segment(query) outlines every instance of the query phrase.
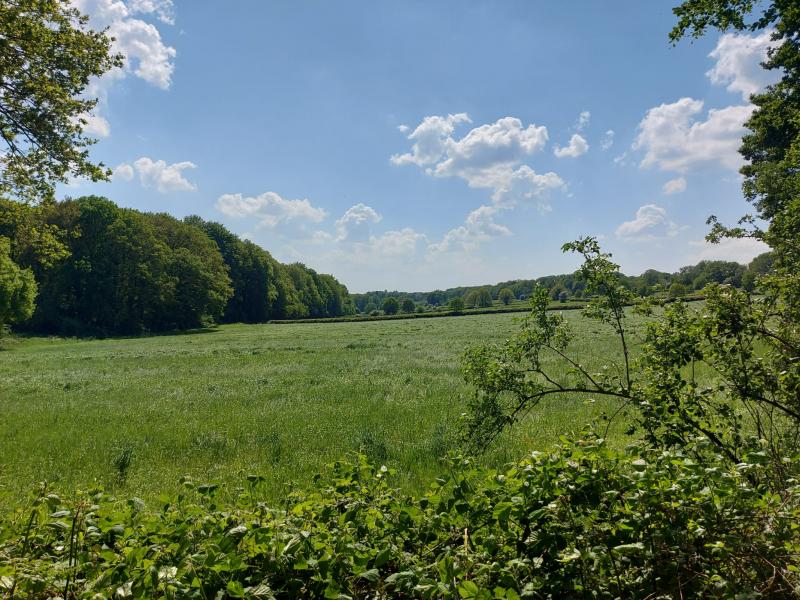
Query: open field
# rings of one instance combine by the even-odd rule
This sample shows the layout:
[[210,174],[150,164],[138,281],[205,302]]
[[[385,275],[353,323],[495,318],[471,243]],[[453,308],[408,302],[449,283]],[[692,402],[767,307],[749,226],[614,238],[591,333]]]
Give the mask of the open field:
[[[207,333],[144,338],[98,340],[26,339],[12,342],[0,355],[0,506],[18,504],[41,479],[51,481],[64,492],[96,483],[117,492],[151,498],[176,489],[183,473],[203,481],[240,481],[244,474],[257,473],[269,478],[272,496],[279,497],[288,482],[303,484],[326,463],[361,448],[372,458],[398,467],[404,486],[416,491],[437,473],[438,459],[452,447],[450,441],[469,391],[459,374],[459,354],[471,343],[503,340],[516,330],[519,315],[496,314],[429,319],[355,323],[225,326]],[[610,406],[603,403],[553,399],[502,440],[485,461],[504,462],[521,457],[527,450],[547,446],[562,433],[578,429]],[[602,365],[617,349],[607,331],[574,310],[564,314],[573,323],[577,346],[590,364]]]

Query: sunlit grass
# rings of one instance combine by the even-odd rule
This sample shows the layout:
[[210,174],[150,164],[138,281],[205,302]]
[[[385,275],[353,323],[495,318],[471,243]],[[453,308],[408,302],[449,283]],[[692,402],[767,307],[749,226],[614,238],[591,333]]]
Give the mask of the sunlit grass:
[[[459,355],[468,344],[501,341],[516,332],[520,315],[497,314],[408,321],[283,325],[235,325],[193,335],[85,341],[32,339],[14,343],[0,354],[0,504],[18,504],[39,480],[48,480],[64,491],[98,484],[121,493],[151,498],[176,489],[182,474],[209,481],[240,481],[244,474],[257,473],[268,477],[273,497],[281,496],[287,485],[304,485],[324,464],[360,448],[377,460],[398,467],[403,485],[415,492],[432,479],[440,467],[438,458],[453,448],[452,439],[470,391],[459,373]],[[531,449],[545,448],[563,433],[574,432],[613,406],[603,401],[553,398],[502,439],[484,460],[497,463],[515,459]],[[563,313],[574,327],[576,347],[587,363],[598,367],[618,352],[610,331],[572,311]],[[611,430],[621,442],[622,423]]]

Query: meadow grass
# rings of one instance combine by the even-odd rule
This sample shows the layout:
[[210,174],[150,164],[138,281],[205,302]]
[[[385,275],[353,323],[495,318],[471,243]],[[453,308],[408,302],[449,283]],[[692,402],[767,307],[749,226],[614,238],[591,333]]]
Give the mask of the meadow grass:
[[[452,449],[458,420],[472,391],[464,384],[459,369],[459,356],[469,344],[503,341],[518,329],[519,314],[491,314],[432,319],[344,323],[277,325],[233,325],[198,334],[109,340],[19,339],[0,352],[0,508],[21,504],[38,481],[47,480],[66,492],[99,484],[121,495],[137,495],[147,499],[175,491],[183,474],[198,481],[239,482],[249,473],[265,476],[273,501],[293,485],[302,486],[327,463],[360,449],[374,460],[398,468],[400,485],[417,492],[441,471],[440,457]],[[531,449],[544,449],[565,433],[574,432],[614,406],[598,398],[593,404],[582,399],[553,397],[497,443],[483,461],[499,464],[518,459]],[[619,353],[611,331],[573,311],[564,312],[574,329],[576,347],[587,364],[598,367]],[[612,427],[612,437],[623,444],[624,422]]]

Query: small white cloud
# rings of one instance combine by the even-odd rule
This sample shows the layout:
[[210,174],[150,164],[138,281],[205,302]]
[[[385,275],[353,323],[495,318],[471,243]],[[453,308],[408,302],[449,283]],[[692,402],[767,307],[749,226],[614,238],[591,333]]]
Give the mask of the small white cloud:
[[373,208],[361,203],[359,203],[349,208],[335,224],[337,231],[337,241],[367,241],[370,237],[370,224],[379,223],[382,217]]
[[568,146],[564,147],[556,147],[554,150],[554,155],[560,158],[569,157],[574,158],[585,154],[589,148],[587,141],[580,135],[576,133],[571,136]]
[[422,122],[407,138],[413,142],[411,153],[391,156],[391,162],[396,165],[413,164],[424,166],[437,162],[442,156],[445,150],[446,142],[455,130],[456,125],[471,121],[465,112],[464,113],[450,114],[445,117],[439,116],[427,116]]
[[582,111],[579,116],[578,120],[574,129],[579,132],[583,130],[590,122],[591,114],[589,111]]
[[464,224],[447,232],[441,241],[429,246],[429,251],[434,254],[454,250],[468,252],[475,249],[479,244],[495,237],[511,235],[511,231],[505,226],[494,221],[494,217],[501,208],[494,206],[488,206],[484,205],[473,211],[468,215]]
[[615,234],[618,238],[634,241],[649,241],[661,238],[675,236],[678,232],[678,226],[669,219],[665,209],[654,204],[642,205],[637,211],[635,219],[624,222],[617,227]]
[[601,142],[601,150],[606,151],[612,147],[614,143],[615,131],[610,129],[605,132],[605,133],[603,138]]
[[104,117],[94,114],[86,114],[82,117],[86,122],[83,128],[84,134],[91,136],[95,136],[99,138],[104,138],[110,136],[110,124]]
[[134,168],[130,165],[126,163],[122,163],[113,169],[112,176],[112,180],[115,181],[119,180],[122,181],[132,181],[134,174]]
[[196,191],[196,186],[183,177],[182,171],[196,168],[195,164],[189,161],[174,163],[169,165],[163,160],[153,160],[147,157],[142,157],[133,162],[133,167],[137,173],[143,188],[153,188],[162,193],[182,191]]
[[408,257],[413,256],[417,253],[420,246],[427,240],[426,236],[417,232],[411,228],[404,228],[401,230],[392,230],[384,232],[382,235],[370,238],[369,246],[373,255],[377,255],[385,257]]
[[621,154],[613,158],[613,162],[618,165],[623,166],[627,166],[628,163],[627,158],[628,160],[628,155],[627,151],[623,151]]
[[403,124],[399,125],[398,124],[397,128],[400,132],[406,134],[404,133],[408,132],[409,128],[407,125]]
[[663,187],[663,193],[667,195],[675,194],[684,192],[687,187],[687,180],[683,177],[677,177],[679,178],[672,179],[666,182]]
[[776,43],[771,39],[774,31],[768,30],[756,35],[750,35],[730,33],[723,34],[709,57],[716,60],[716,65],[706,74],[714,85],[724,85],[728,91],[741,94],[744,100],[748,101],[751,95],[762,90],[768,85],[777,81],[779,73],[764,69],[760,64],[766,60],[768,51]]
[[705,260],[725,260],[738,262],[742,264],[748,263],[759,254],[770,251],[770,247],[759,240],[748,238],[726,238],[717,243],[710,243],[704,240],[691,240],[688,245],[693,249],[690,255],[690,262],[695,263]]
[[728,169],[736,170],[743,164],[738,149],[745,131],[744,124],[754,110],[752,105],[730,107],[709,110],[705,121],[697,118],[703,109],[704,102],[690,98],[682,98],[676,102],[651,108],[639,125],[639,132],[632,149],[644,151],[645,155],[640,164],[643,168],[655,166],[664,171],[687,172],[703,164],[715,164]]
[[231,194],[225,194],[219,197],[216,203],[216,208],[227,216],[237,218],[249,217],[257,219],[260,226],[273,228],[280,224],[294,221],[299,223],[304,221],[319,223],[326,217],[327,213],[321,208],[312,206],[308,199],[285,199],[274,192],[266,192],[254,197],[244,197],[241,193]]

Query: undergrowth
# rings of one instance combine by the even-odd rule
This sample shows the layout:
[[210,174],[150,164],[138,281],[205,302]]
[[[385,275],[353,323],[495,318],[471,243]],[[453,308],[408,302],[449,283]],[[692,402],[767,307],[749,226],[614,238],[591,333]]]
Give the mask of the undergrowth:
[[[800,589],[800,485],[795,477],[782,495],[752,485],[767,462],[757,450],[733,469],[705,468],[696,457],[714,453],[708,441],[699,437],[683,450],[656,451],[637,444],[619,452],[589,431],[575,440],[564,440],[550,452],[538,452],[500,472],[477,467],[468,459],[451,457],[439,477],[419,499],[393,488],[394,472],[359,455],[351,462],[336,462],[306,491],[292,493],[280,507],[262,503],[263,478],[248,476],[240,488],[222,488],[185,479],[182,492],[148,507],[140,499],[117,500],[100,490],[83,491],[67,501],[43,484],[29,505],[4,518],[0,527],[0,594],[17,598],[391,598],[585,598],[794,597]],[[795,458],[788,467],[797,474],[800,460]]]

